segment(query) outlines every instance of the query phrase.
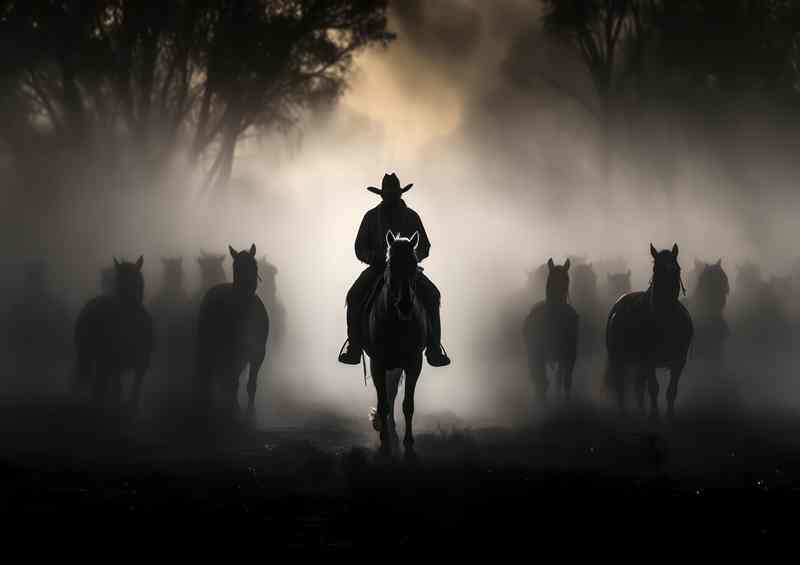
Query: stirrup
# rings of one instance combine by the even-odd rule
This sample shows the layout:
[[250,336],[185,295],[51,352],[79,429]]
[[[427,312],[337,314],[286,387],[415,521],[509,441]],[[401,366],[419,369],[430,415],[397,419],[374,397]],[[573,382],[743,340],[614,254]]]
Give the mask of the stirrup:
[[[436,349],[432,350],[428,347],[426,350],[426,357],[428,364],[434,367],[440,367],[450,365],[451,361],[447,354],[443,345],[439,343]],[[431,352],[435,350],[435,353]]]
[[338,358],[339,362],[352,365],[357,365],[361,363],[362,353],[361,348],[359,348],[358,355],[357,357],[353,357],[354,349],[348,348],[348,352],[345,352],[345,348],[352,344],[349,338],[348,338],[343,345],[340,350]]

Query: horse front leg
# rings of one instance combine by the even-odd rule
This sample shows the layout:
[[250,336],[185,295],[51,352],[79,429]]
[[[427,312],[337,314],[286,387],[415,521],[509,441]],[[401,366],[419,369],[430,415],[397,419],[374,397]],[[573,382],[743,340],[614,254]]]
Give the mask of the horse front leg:
[[258,375],[265,356],[265,351],[259,354],[255,360],[251,360],[249,367],[249,372],[247,388],[248,399],[247,416],[248,422],[252,423],[254,420],[254,403],[257,387],[258,379]]
[[388,412],[388,401],[386,387],[386,370],[382,368],[376,368],[373,364],[372,369],[372,379],[376,389],[377,401],[377,405],[375,418],[375,426],[378,430],[381,444],[380,451],[382,455],[389,455],[391,450],[390,443],[388,440],[387,418]]
[[572,379],[575,364],[576,360],[573,356],[559,363],[559,371],[561,375],[561,379],[562,383],[565,400],[569,400],[571,395]]
[[656,371],[654,367],[648,367],[646,371],[642,374],[647,383],[650,399],[650,418],[654,420],[658,419],[659,414],[658,405],[658,400],[659,386],[656,374]]
[[674,418],[674,406],[678,390],[678,385],[685,363],[685,358],[681,362],[670,368],[670,381],[667,389],[668,415],[670,418]]
[[134,372],[134,381],[131,393],[131,397],[129,403],[129,413],[133,416],[137,415],[141,394],[141,388],[144,376],[147,370],[147,366],[138,366]]
[[412,368],[406,370],[406,380],[404,397],[403,402],[403,411],[405,419],[405,430],[404,441],[405,453],[408,458],[413,458],[415,455],[414,446],[413,425],[414,401],[415,389],[421,370],[422,359],[420,354],[419,362]]
[[642,366],[637,369],[635,376],[635,394],[637,406],[640,412],[644,413],[645,407],[645,390],[649,382],[650,370],[647,366]]
[[389,429],[393,451],[399,444],[399,440],[396,428],[396,421],[394,416],[396,400],[400,380],[403,374],[401,370],[394,370],[387,373],[386,378],[387,400],[388,404],[387,425]]
[[537,400],[542,401],[546,398],[546,395],[549,385],[546,372],[546,364],[543,360],[543,356],[534,354],[529,357],[529,363],[531,378],[533,382],[537,399]]
[[627,370],[625,365],[621,363],[609,360],[608,375],[608,381],[613,387],[616,393],[619,412],[623,414],[625,407],[625,379]]

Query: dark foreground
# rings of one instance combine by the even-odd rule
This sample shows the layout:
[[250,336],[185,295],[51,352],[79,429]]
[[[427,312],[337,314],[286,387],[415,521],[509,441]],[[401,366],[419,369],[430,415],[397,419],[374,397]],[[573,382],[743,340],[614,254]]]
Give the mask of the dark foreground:
[[475,548],[521,546],[533,550],[565,542],[626,544],[632,541],[660,544],[694,541],[734,544],[794,535],[800,499],[800,449],[792,441],[800,436],[800,423],[774,417],[756,425],[743,414],[721,409],[683,413],[674,424],[617,419],[587,407],[564,408],[535,425],[518,429],[443,430],[419,434],[416,461],[377,459],[373,436],[328,424],[324,429],[241,431],[201,442],[143,429],[99,433],[81,406],[51,402],[3,406],[0,422],[0,505],[20,523],[95,533],[103,529],[125,530],[202,531],[223,527],[257,529],[259,543],[274,549],[310,548],[331,551],[378,547],[413,549],[430,545],[467,552]]

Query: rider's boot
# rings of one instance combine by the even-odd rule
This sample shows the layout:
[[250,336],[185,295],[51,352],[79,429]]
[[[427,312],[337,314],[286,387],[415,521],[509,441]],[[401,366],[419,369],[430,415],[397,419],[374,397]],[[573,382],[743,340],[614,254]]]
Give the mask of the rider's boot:
[[451,361],[441,344],[441,323],[439,309],[435,307],[430,314],[430,320],[431,324],[428,343],[426,350],[426,357],[429,365],[436,367],[440,367],[450,365]]
[[347,328],[348,338],[340,351],[338,359],[341,363],[353,365],[357,365],[361,362],[362,354],[362,349],[360,341],[358,338],[357,331],[358,320],[356,315],[358,310],[351,306],[348,299],[347,314]]
[[357,365],[361,362],[362,354],[362,349],[360,345],[355,343],[351,338],[348,339],[343,346],[338,358],[339,362],[352,365]]

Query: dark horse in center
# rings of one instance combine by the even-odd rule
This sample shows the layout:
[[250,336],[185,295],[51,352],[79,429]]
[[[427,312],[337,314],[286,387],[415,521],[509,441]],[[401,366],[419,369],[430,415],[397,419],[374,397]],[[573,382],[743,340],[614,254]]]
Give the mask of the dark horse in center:
[[377,408],[373,422],[380,435],[382,454],[390,454],[394,431],[389,429],[390,401],[387,383],[387,372],[392,371],[392,378],[398,378],[397,372],[402,371],[405,376],[405,392],[403,402],[405,421],[404,447],[407,455],[412,456],[414,441],[412,427],[415,388],[421,371],[423,351],[427,342],[428,324],[424,306],[418,298],[415,290],[418,274],[418,263],[416,248],[419,241],[419,233],[415,232],[410,238],[396,236],[389,230],[386,236],[388,249],[386,267],[362,316],[362,327],[365,351],[370,358],[370,370],[377,395]]
[[648,385],[651,403],[651,417],[658,416],[658,397],[659,387],[656,375],[656,369],[664,368],[670,370],[670,381],[666,392],[669,416],[673,415],[679,380],[685,366],[694,331],[690,314],[679,300],[679,294],[683,287],[676,243],[671,250],[656,251],[651,243],[650,250],[654,262],[652,279],[649,288],[644,291],[628,293],[619,298],[612,308],[607,321],[606,338],[608,360],[606,384],[615,387],[620,407],[624,406],[625,373],[630,367],[635,369],[637,402],[640,408],[644,408],[644,388]]
[[579,317],[576,311],[568,302],[570,279],[569,274],[570,262],[568,258],[563,266],[555,265],[551,257],[547,263],[548,271],[546,286],[545,299],[534,306],[525,320],[523,332],[527,349],[530,372],[539,399],[544,399],[548,388],[547,369],[548,365],[556,366],[559,390],[563,390],[564,396],[568,398],[571,390],[572,375],[576,360],[579,325]]
[[249,365],[249,377],[247,385],[248,403],[247,419],[252,419],[259,371],[266,355],[266,346],[269,333],[269,317],[262,301],[256,293],[259,278],[256,257],[256,247],[254,243],[249,250],[238,252],[228,247],[233,261],[233,283],[225,283],[214,286],[206,293],[201,304],[197,324],[196,374],[197,378],[198,406],[202,416],[207,417],[213,405],[216,390],[220,390],[223,401],[222,409],[230,416],[235,416],[238,410],[237,399],[240,375]]

